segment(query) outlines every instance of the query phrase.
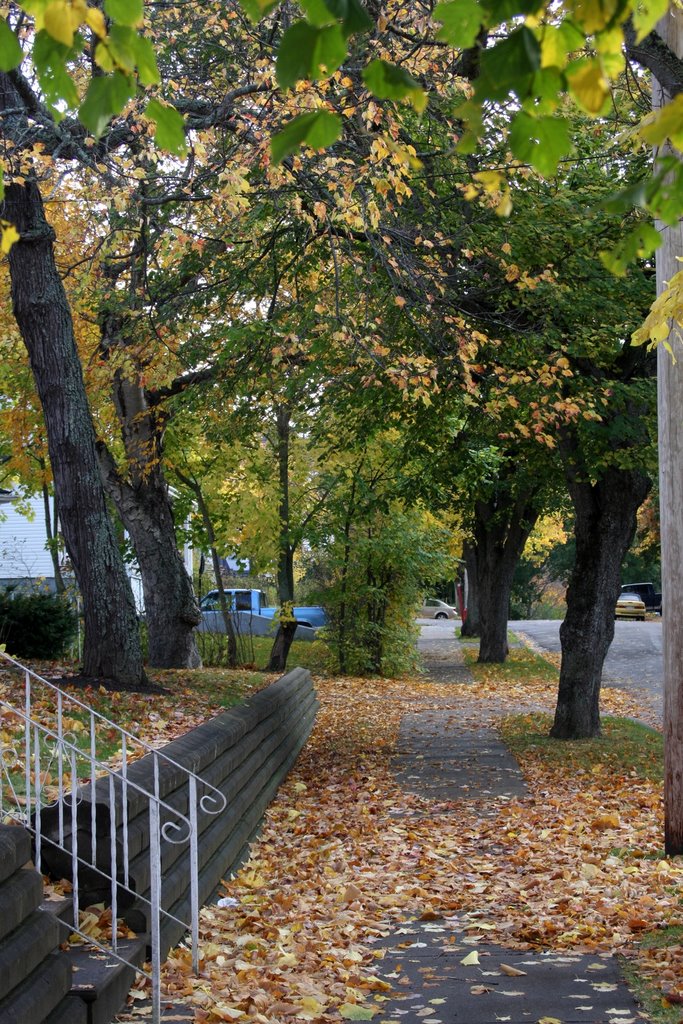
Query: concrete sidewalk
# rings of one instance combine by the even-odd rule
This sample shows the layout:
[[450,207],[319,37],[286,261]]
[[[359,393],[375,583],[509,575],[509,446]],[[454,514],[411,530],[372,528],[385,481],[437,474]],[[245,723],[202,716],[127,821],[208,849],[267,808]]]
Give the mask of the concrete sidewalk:
[[[378,976],[391,984],[393,991],[375,1019],[384,1024],[562,1024],[629,1024],[646,1019],[622,978],[616,959],[610,955],[511,949],[488,943],[474,933],[465,909],[461,915],[409,922],[378,943],[387,950],[377,969]],[[491,729],[464,729],[453,711],[433,711],[405,717],[401,726],[398,754],[394,761],[397,781],[407,790],[446,804],[435,811],[448,816],[448,828],[453,829],[454,801],[467,801],[483,817],[495,816],[504,801],[529,797],[518,763]],[[457,640],[449,638],[421,643],[427,678],[445,684],[472,681]]]

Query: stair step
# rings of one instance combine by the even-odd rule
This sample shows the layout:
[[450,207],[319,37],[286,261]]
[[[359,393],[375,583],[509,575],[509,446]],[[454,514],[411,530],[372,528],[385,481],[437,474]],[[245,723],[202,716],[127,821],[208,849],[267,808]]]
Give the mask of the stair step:
[[62,954],[50,954],[37,969],[5,998],[0,1001],[0,1024],[42,1024],[68,993],[71,981],[71,971],[67,960]]
[[71,897],[58,897],[44,898],[40,904],[40,910],[51,915],[57,919],[59,926],[59,943],[67,942],[73,931],[73,901]]
[[[39,907],[42,894],[42,877],[32,869],[20,868],[0,884],[0,941],[12,932]],[[3,849],[0,844],[0,865]]]
[[67,995],[49,1015],[45,1020],[43,1024],[87,1024],[88,1020],[88,1012],[86,1004],[78,996]]
[[0,995],[11,996],[12,991],[30,976],[58,945],[59,929],[57,922],[53,918],[45,916],[41,911],[36,910],[0,942]]
[[1,824],[0,829],[0,882],[2,882],[31,860],[31,839],[29,833],[20,826]]
[[[77,995],[86,1005],[88,1024],[109,1024],[126,1003],[127,996],[136,975],[135,969],[96,949],[85,946],[73,946],[65,955],[72,968],[72,994]],[[121,957],[133,964],[142,965],[146,954],[146,937],[119,943],[118,952]]]

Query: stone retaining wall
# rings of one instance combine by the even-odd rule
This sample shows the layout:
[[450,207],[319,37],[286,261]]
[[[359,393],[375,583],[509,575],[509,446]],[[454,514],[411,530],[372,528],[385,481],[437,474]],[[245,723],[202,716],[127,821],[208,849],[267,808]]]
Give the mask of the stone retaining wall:
[[[197,774],[221,792],[228,802],[220,815],[198,812],[199,900],[204,904],[219,885],[243,860],[264,813],[308,737],[315,718],[317,701],[309,672],[297,668],[241,705],[212,719],[162,748],[164,755]],[[130,786],[127,791],[129,871],[136,893],[149,897],[149,824],[146,798]],[[162,841],[162,907],[181,920],[190,920],[189,867],[189,845]],[[110,846],[109,840],[110,820],[108,782],[103,780],[87,790],[78,808],[79,833],[85,838],[90,836],[92,798],[96,800],[98,843],[102,868],[109,868]],[[158,774],[160,798],[185,815],[188,809],[188,788],[185,774],[160,758]],[[135,932],[148,931],[147,905],[120,890],[119,911]],[[56,851],[47,844],[42,846],[43,870],[57,878],[69,877],[71,861],[69,852]],[[85,871],[79,878],[81,906],[99,901],[106,895],[96,874]],[[154,755],[149,755],[128,767],[128,779],[153,791]],[[166,921],[162,928],[162,956],[180,939],[184,929],[180,923]],[[56,836],[57,809],[43,813],[42,830]],[[123,837],[119,826],[117,837],[118,878],[122,878]],[[122,821],[121,790],[117,786],[117,822]],[[65,833],[70,833],[70,808],[65,809]]]

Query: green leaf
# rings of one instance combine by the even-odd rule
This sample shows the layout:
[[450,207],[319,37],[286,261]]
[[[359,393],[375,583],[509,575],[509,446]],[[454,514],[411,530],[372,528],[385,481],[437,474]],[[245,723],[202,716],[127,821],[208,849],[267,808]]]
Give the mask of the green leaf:
[[280,0],[239,0],[240,5],[245,12],[252,23],[256,24],[278,4]]
[[304,79],[316,80],[326,74],[332,74],[341,64],[347,55],[347,47],[339,24],[320,28],[299,20],[286,32],[279,47],[276,65],[276,75],[279,85],[284,89],[290,88],[298,81]]
[[669,7],[669,0],[639,0],[639,2],[632,7],[631,12],[636,33],[636,41],[639,42],[654,28],[657,23],[666,13]]
[[129,73],[133,72],[136,66],[135,41],[138,35],[134,29],[123,25],[112,25],[109,33],[109,37],[106,44],[117,66]]
[[526,27],[521,27],[513,32],[504,40],[493,47],[484,51],[481,56],[479,77],[475,80],[475,91],[478,97],[497,100],[505,100],[510,92],[514,92],[522,100],[528,95],[535,73],[540,67],[541,53],[539,44],[532,32]]
[[364,70],[362,75],[364,83],[372,94],[378,98],[396,100],[407,99],[418,113],[425,109],[427,101],[427,95],[417,81],[406,71],[396,65],[378,59],[371,62]]
[[134,52],[136,60],[139,79],[142,85],[152,85],[159,84],[161,80],[157,65],[154,49],[150,40],[139,35],[135,35]]
[[484,19],[484,14],[477,0],[451,0],[451,2],[439,3],[434,10],[434,17],[443,24],[437,35],[437,39],[446,41],[455,48],[466,49],[474,45]]
[[316,27],[322,27],[334,24],[340,19],[323,0],[300,0],[301,6],[305,13],[307,22]]
[[22,50],[17,37],[4,20],[0,19],[0,71],[5,72],[12,70],[20,64],[23,57]]
[[534,116],[539,116],[553,113],[559,107],[566,85],[566,81],[563,74],[555,67],[546,67],[536,72],[530,85],[528,97],[524,102],[525,109]]
[[143,0],[105,0],[104,6],[107,14],[113,21],[119,25],[126,26],[136,26],[142,22],[144,15],[144,11]]
[[146,106],[145,114],[156,123],[155,138],[157,146],[164,150],[179,155],[186,153],[186,142],[183,118],[176,109],[153,98]]
[[629,265],[639,259],[645,259],[651,256],[662,243],[662,239],[659,233],[651,223],[643,222],[636,226],[614,249],[600,253],[600,259],[606,268],[618,276],[624,276]]
[[97,77],[91,80],[84,100],[79,109],[79,117],[82,122],[95,137],[100,137],[112,117],[118,114],[135,93],[135,84],[132,78],[116,71],[113,75]]
[[271,156],[274,163],[278,164],[287,156],[297,151],[301,145],[306,144],[315,149],[324,149],[331,145],[340,137],[342,129],[341,119],[336,115],[323,110],[319,110],[301,115],[288,122],[282,130],[271,138]]
[[561,117],[534,117],[523,111],[518,111],[512,123],[509,136],[510,149],[517,158],[530,164],[545,177],[550,177],[556,173],[559,161],[571,151],[572,143],[568,123]]
[[33,59],[41,88],[48,103],[59,117],[61,113],[56,109],[58,104],[66,103],[69,107],[76,107],[79,103],[78,91],[66,68],[66,61],[81,50],[82,41],[78,35],[75,36],[75,45],[70,49],[54,39],[42,29],[36,36],[33,48]]
[[528,15],[537,13],[544,4],[544,0],[482,0],[488,15],[486,20],[489,25],[499,24],[521,15]]
[[561,69],[566,66],[569,56],[585,46],[585,36],[570,20],[566,19],[558,25],[544,24],[540,32],[540,39],[542,55],[542,68],[556,67]]
[[341,22],[345,37],[358,33],[370,31],[374,26],[374,22],[360,2],[360,0],[324,0],[326,5]]

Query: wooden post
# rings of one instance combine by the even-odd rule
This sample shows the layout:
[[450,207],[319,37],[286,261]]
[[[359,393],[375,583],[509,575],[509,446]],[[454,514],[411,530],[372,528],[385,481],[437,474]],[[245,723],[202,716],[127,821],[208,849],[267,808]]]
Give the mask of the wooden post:
[[[660,344],[658,354],[659,463],[661,523],[663,635],[664,654],[665,842],[666,853],[671,856],[683,854],[683,623],[678,608],[683,589],[683,346],[680,340],[680,328],[674,324],[669,339],[674,357]],[[683,222],[669,227],[660,226],[663,243],[657,254],[657,293],[661,293],[670,279],[683,268],[678,258],[683,257]],[[669,12],[658,24],[658,32],[674,53],[683,56],[683,11],[672,2]],[[653,79],[653,105],[656,110],[670,99],[658,82]]]

